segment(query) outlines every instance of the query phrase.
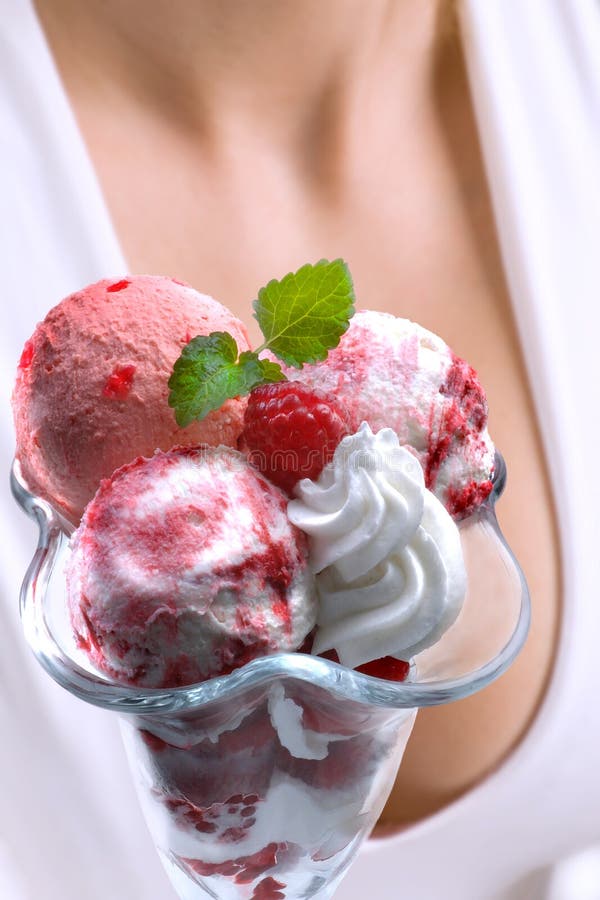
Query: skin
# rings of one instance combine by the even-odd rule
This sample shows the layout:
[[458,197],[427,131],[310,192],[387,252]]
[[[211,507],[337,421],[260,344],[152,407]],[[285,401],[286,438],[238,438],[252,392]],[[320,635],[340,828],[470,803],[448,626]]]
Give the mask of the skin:
[[153,1],[39,0],[38,10],[100,180],[112,218],[132,271],[174,274],[224,302],[248,324],[255,343],[259,336],[249,306],[259,286],[311,259],[345,257],[353,274],[359,304],[411,318],[439,334],[477,369],[489,397],[491,432],[507,461],[511,482],[498,510],[504,533],[525,571],[532,593],[533,625],[526,647],[511,671],[473,698],[420,712],[396,784],[378,827],[382,833],[419,821],[459,797],[499,766],[527,731],[544,696],[552,666],[560,617],[559,550],[550,484],[499,255],[458,36],[441,21],[448,11],[433,0],[327,0],[254,0]]

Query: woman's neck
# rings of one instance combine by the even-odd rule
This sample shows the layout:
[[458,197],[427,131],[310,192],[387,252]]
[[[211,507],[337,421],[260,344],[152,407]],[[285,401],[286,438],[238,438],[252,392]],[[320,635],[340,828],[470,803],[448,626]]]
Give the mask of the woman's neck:
[[358,109],[370,103],[374,85],[394,84],[394,90],[414,91],[414,71],[423,67],[424,46],[430,44],[438,0],[301,0],[152,0],[101,0],[38,0],[38,11],[57,58],[66,75],[76,70],[81,90],[127,93],[171,120],[178,127],[199,134],[215,151],[236,137],[236,130],[260,129],[267,139],[289,149],[290,144],[315,147],[319,141],[336,144],[356,119]]

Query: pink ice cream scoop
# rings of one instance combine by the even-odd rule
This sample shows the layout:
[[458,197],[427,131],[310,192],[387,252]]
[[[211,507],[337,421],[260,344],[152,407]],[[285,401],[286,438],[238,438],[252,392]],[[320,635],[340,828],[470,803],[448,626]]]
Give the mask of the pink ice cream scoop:
[[147,687],[169,687],[192,683],[231,671],[258,656],[297,649],[312,629],[316,618],[316,601],[312,575],[308,569],[306,537],[287,519],[287,497],[253,468],[240,453],[227,447],[179,448],[129,463],[104,482],[88,507],[75,536],[67,573],[68,599],[72,622],[81,645],[96,665],[118,680]]
[[102,478],[108,477],[115,469],[139,455],[150,456],[155,450],[201,443],[235,445],[241,431],[245,400],[233,399],[201,421],[180,429],[168,404],[168,378],[184,345],[194,336],[215,331],[229,331],[242,351],[250,348],[244,325],[220,303],[171,278],[156,276],[128,276],[119,280],[103,280],[67,297],[48,313],[24,348],[19,365],[13,399],[17,444],[16,453],[29,486],[59,509],[68,519],[77,523]]
[[460,517],[467,515],[488,496],[491,490],[495,450],[487,430],[487,405],[485,395],[474,369],[454,354],[441,338],[415,323],[386,313],[363,310],[355,314],[336,348],[330,351],[326,361],[298,369],[285,369],[288,376],[335,395],[348,411],[354,431],[365,420],[374,431],[390,426],[397,434],[401,443],[413,450],[423,466],[426,486],[436,494],[453,516]]

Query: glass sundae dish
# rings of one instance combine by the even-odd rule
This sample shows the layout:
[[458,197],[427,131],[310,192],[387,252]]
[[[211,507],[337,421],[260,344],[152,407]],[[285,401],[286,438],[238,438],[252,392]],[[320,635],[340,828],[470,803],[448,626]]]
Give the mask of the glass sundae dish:
[[505,483],[505,467],[487,432],[486,399],[475,372],[437,337],[416,324],[379,312],[354,313],[352,283],[344,263],[320,261],[260,290],[254,309],[266,342],[251,352],[243,326],[226,308],[171,279],[142,275],[100,282],[66,299],[49,313],[23,351],[13,401],[18,442],[11,483],[18,503],[39,525],[39,544],[23,583],[21,606],[25,636],[41,664],[60,685],[81,699],[119,714],[133,776],[152,836],[178,896],[261,899],[329,897],[376,822],[391,789],[418,709],[462,698],[486,686],[508,667],[526,639],[530,604],[523,576],[498,527],[494,507]]
[[393,784],[418,708],[455,701],[484,687],[506,671],[525,641],[529,620],[529,598],[523,576],[500,531],[494,508],[505,482],[503,459],[497,454],[493,492],[477,511],[458,524],[468,572],[468,590],[460,615],[441,639],[414,658],[406,681],[394,682],[366,675],[325,659],[300,652],[261,657],[226,675],[198,684],[165,690],[120,686],[92,669],[84,652],[76,645],[66,611],[64,573],[72,527],[47,502],[29,493],[16,462],[12,474],[13,493],[25,512],[36,519],[40,529],[38,547],[22,586],[21,607],[25,636],[41,664],[60,685],[83,700],[119,714],[131,768],[150,831],[178,896],[187,900],[206,898],[329,898],[377,820]]

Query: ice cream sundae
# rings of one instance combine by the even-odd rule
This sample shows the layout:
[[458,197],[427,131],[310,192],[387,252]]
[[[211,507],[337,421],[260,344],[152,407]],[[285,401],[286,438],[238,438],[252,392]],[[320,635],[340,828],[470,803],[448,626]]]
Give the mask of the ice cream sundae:
[[[413,710],[369,708],[346,693],[331,699],[349,669],[397,682],[407,678],[413,658],[439,641],[457,619],[468,587],[458,523],[483,504],[492,487],[494,449],[488,434],[485,397],[473,370],[434,335],[410,322],[377,312],[354,312],[352,281],[340,260],[305,267],[262,289],[253,308],[266,340],[251,351],[243,325],[220,304],[171,279],[142,276],[105,280],[65,299],[41,323],[22,354],[14,396],[17,454],[26,483],[78,527],[71,541],[65,586],[73,633],[92,670],[116,684],[169,691],[209,682],[215,689],[179,714],[129,716],[127,744],[140,769],[140,795],[159,849],[181,896],[251,897],[257,900],[313,895],[338,878],[383,805],[412,724]],[[311,684],[303,659],[326,680]],[[278,663],[293,652],[292,675]]]

